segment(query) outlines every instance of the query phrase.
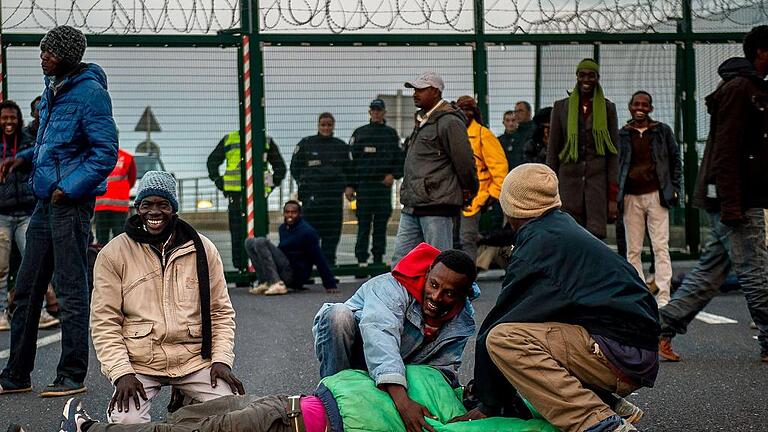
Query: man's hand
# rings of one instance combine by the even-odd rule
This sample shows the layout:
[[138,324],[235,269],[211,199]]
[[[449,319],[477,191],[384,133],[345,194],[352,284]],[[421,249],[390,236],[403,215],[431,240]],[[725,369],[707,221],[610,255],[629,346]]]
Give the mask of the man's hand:
[[51,198],[51,202],[55,204],[60,204],[67,200],[65,199],[67,198],[65,193],[59,189],[56,189],[53,193]]
[[609,201],[608,204],[608,222],[612,222],[616,220],[618,216],[618,209],[617,202],[615,201]]
[[222,191],[224,190],[224,181],[223,177],[219,177],[214,180],[214,181],[216,188]]
[[465,414],[461,416],[454,417],[453,419],[449,420],[449,423],[468,421],[477,420],[482,419],[488,416],[482,412],[479,408],[474,408]]
[[242,395],[245,394],[244,388],[242,382],[238,379],[235,376],[232,372],[230,367],[223,363],[217,362],[212,364],[210,373],[211,379],[211,386],[215,388],[217,385],[217,379],[221,379],[229,385],[233,393]]
[[9,175],[24,163],[26,161],[22,158],[17,158],[15,159],[9,159],[4,161],[0,166],[0,183],[4,183],[8,175]]
[[393,185],[394,181],[395,180],[393,175],[391,174],[386,174],[383,179],[382,182],[385,186],[390,187]]
[[350,201],[354,200],[355,196],[355,192],[354,188],[348,186],[348,187],[345,188],[344,195],[348,201]]
[[396,384],[387,384],[382,387],[391,397],[405,426],[407,432],[420,432],[424,429],[430,432],[435,432],[433,427],[425,421],[425,416],[436,419],[427,408],[409,398],[406,390],[403,386]]
[[116,406],[119,412],[129,412],[131,398],[135,403],[136,410],[140,410],[140,404],[139,395],[144,401],[148,400],[143,385],[135,376],[135,374],[128,374],[117,379],[115,383],[115,391],[108,408],[108,413],[111,413]]
[[470,206],[474,197],[474,194],[469,190],[462,190],[463,198],[463,206],[466,207]]

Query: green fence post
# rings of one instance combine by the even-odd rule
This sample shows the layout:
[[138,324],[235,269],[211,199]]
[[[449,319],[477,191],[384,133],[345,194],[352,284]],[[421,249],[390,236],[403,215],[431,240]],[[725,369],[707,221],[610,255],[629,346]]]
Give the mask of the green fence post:
[[541,65],[542,49],[542,44],[535,44],[535,80],[534,84],[535,102],[534,104],[535,108],[534,113],[539,111],[542,107],[541,100],[542,96],[541,92],[542,86],[542,69]]
[[6,61],[7,57],[6,48],[3,43],[2,16],[2,8],[0,8],[0,101],[4,101],[7,96],[7,78]]
[[686,242],[690,253],[698,255],[700,243],[700,225],[698,209],[693,207],[692,202],[696,179],[698,174],[698,155],[696,147],[698,138],[697,123],[696,90],[696,62],[694,46],[694,35],[692,31],[692,19],[691,0],[683,0],[683,20],[679,21],[677,29],[684,41],[683,54],[684,65],[682,77],[683,83],[682,119],[684,144],[684,176],[686,196],[685,219],[685,226]]
[[473,82],[479,108],[485,120],[489,121],[488,96],[488,71],[487,52],[484,28],[484,0],[475,0],[474,5],[474,32],[473,69]]
[[250,104],[252,111],[252,127],[251,131],[252,143],[252,166],[253,180],[252,184],[253,192],[253,216],[252,220],[253,230],[249,230],[249,235],[264,236],[268,234],[268,211],[264,183],[266,131],[265,116],[263,45],[260,35],[258,0],[253,0],[248,2],[251,8],[249,18],[251,39],[250,48],[250,56],[251,66],[250,81],[251,97]]

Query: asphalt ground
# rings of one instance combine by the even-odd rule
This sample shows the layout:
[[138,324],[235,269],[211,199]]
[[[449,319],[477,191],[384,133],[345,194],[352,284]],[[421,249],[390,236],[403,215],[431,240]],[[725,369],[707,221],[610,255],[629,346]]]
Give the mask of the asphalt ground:
[[[749,328],[750,321],[743,296],[739,291],[718,296],[707,308],[707,312],[732,319],[738,322],[727,324],[709,324],[695,319],[688,334],[675,339],[675,348],[685,357],[682,363],[663,363],[655,388],[641,390],[628,398],[645,410],[645,415],[638,426],[643,431],[768,431],[768,365],[760,363],[755,331]],[[253,297],[243,288],[231,288],[231,299],[237,311],[236,360],[235,372],[244,383],[247,391],[254,394],[294,394],[311,392],[318,380],[318,367],[313,348],[311,330],[312,318],[322,303],[342,301],[349,297],[362,282],[346,278],[341,285],[341,294],[327,295],[319,285],[308,290],[279,297]],[[0,396],[0,431],[12,421],[26,425],[31,432],[56,431],[61,410],[66,398],[41,399],[34,393]],[[87,409],[98,419],[104,419],[107,404],[112,392],[112,385],[100,373],[95,354],[91,351],[90,369],[86,383],[89,389],[83,396]],[[39,391],[55,378],[55,370],[60,350],[58,341],[39,348],[32,380],[35,391]],[[500,290],[500,273],[496,272],[479,281],[483,294],[475,303],[478,325],[491,308]],[[472,377],[474,341],[470,341],[464,355],[465,361],[461,370],[462,383]],[[152,406],[153,419],[163,419],[169,393],[165,388]],[[0,336],[0,358],[8,347],[9,335],[4,331]],[[58,330],[40,331],[40,338],[55,336]]]

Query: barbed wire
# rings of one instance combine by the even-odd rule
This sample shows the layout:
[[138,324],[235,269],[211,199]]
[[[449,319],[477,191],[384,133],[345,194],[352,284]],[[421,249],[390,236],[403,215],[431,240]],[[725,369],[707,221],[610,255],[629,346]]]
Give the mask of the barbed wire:
[[[74,25],[90,33],[191,33],[204,34],[241,27],[239,0],[14,0],[3,0],[3,30],[40,32],[62,24]],[[262,32],[294,31],[314,33],[437,31],[466,33],[474,30],[473,0],[260,0],[259,26]],[[682,17],[682,0],[486,0],[484,18],[487,32],[542,33],[618,32],[625,31],[656,32],[674,31],[675,21]],[[693,0],[692,15],[707,28],[715,27],[721,31],[739,31],[768,20],[768,0]]]

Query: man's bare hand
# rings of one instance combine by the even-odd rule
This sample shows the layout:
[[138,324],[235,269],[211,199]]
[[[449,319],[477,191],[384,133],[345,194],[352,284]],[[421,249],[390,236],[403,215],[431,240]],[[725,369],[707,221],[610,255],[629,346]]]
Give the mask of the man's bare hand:
[[387,384],[382,387],[389,393],[404,424],[407,432],[422,432],[424,429],[430,432],[435,432],[432,426],[426,422],[425,417],[436,419],[427,408],[414,401],[407,395],[407,391],[403,386],[396,384]]
[[385,186],[390,187],[393,185],[394,181],[395,180],[393,175],[391,174],[386,174],[383,179],[382,182]]
[[355,192],[354,188],[348,186],[348,187],[345,188],[344,195],[349,202],[350,200],[350,202],[355,199]]
[[482,419],[487,417],[478,407],[472,410],[461,416],[454,417],[453,419],[449,420],[449,423],[468,421],[477,420]]
[[115,383],[115,391],[108,408],[108,413],[111,413],[116,406],[119,412],[128,412],[130,407],[130,401],[134,400],[136,410],[140,410],[140,396],[144,401],[148,400],[143,385],[135,376],[135,374],[128,374],[117,379]]
[[218,385],[217,380],[220,379],[227,383],[234,394],[238,394],[242,395],[245,394],[244,388],[242,382],[238,379],[235,376],[232,372],[230,367],[223,363],[217,362],[212,364],[210,373],[211,379],[211,386],[215,388]]
[[613,222],[617,220],[618,216],[618,206],[616,201],[609,201],[608,204],[608,223]]
[[17,158],[15,159],[9,159],[4,161],[0,166],[0,183],[4,183],[8,175],[9,175],[24,163],[24,158]]
[[59,189],[56,189],[53,193],[51,198],[51,202],[55,204],[60,204],[67,200],[65,199],[67,198],[65,193]]

